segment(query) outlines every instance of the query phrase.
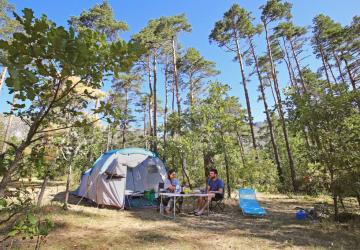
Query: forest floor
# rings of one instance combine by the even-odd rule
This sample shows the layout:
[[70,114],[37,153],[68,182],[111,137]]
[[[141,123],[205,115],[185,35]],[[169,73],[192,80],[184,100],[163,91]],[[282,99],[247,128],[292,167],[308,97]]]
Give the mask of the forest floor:
[[[213,213],[208,216],[197,217],[192,215],[182,215],[174,220],[162,217],[155,208],[139,208],[127,210],[100,209],[90,205],[83,201],[78,205],[79,198],[71,196],[69,211],[64,211],[61,207],[65,188],[63,183],[53,183],[46,191],[44,205],[39,212],[39,216],[51,219],[54,223],[54,228],[47,237],[42,249],[199,249],[272,249],[276,248],[285,249],[359,249],[360,243],[360,221],[358,217],[348,222],[336,223],[330,220],[316,221],[307,220],[299,221],[295,219],[296,206],[310,207],[321,199],[303,196],[291,196],[276,194],[267,194],[259,193],[258,198],[262,206],[267,210],[268,214],[263,218],[244,217],[238,207],[237,199],[226,200],[226,207],[223,213]],[[14,249],[33,249],[36,240],[26,240],[16,239],[11,242]],[[360,212],[353,202],[347,202],[346,206],[354,211]],[[0,238],[4,237],[4,228],[0,227]],[[6,248],[9,241],[1,247]],[[325,197],[321,197],[322,202]]]

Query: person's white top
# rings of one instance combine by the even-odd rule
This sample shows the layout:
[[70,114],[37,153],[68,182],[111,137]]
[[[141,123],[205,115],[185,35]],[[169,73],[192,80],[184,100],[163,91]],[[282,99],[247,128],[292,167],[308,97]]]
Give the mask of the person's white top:
[[176,188],[175,192],[180,192],[180,187],[179,182],[176,178],[172,180],[171,180],[167,178],[165,181],[164,185],[164,189],[167,190],[168,190],[169,187],[173,185],[174,186],[176,186]]

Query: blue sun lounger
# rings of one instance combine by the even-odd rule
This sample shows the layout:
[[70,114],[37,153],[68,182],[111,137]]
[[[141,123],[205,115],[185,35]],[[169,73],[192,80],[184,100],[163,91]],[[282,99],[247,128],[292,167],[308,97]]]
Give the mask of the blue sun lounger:
[[255,190],[251,189],[239,189],[239,205],[242,211],[243,215],[261,216],[266,215],[266,213],[265,209],[260,206],[256,199],[256,195]]

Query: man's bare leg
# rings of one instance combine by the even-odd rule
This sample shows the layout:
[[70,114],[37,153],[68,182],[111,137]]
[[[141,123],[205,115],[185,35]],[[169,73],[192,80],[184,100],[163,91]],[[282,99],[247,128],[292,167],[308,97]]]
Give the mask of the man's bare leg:
[[205,200],[201,197],[200,196],[197,200],[197,203],[195,211],[196,213],[203,207]]
[[206,209],[207,209],[213,197],[214,199],[215,195],[214,193],[213,195],[209,196],[209,198],[205,200],[203,201],[205,201],[201,208],[197,213],[199,215],[201,215],[205,210]]

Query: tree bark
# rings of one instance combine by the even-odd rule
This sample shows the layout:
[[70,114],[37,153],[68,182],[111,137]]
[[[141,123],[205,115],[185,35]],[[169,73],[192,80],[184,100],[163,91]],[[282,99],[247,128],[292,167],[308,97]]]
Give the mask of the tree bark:
[[242,162],[244,167],[246,166],[246,162],[245,157],[243,144],[241,138],[241,137],[238,131],[236,129],[237,139],[238,145],[240,149],[240,154]]
[[254,150],[256,150],[257,147],[256,142],[254,130],[253,119],[252,115],[251,110],[250,102],[248,92],[246,80],[246,78],[243,65],[242,56],[240,49],[239,42],[236,36],[235,37],[236,43],[237,55],[239,62],[240,69],[242,77],[242,83],[243,85],[246,102],[248,116],[250,129],[252,138],[252,142]]
[[357,90],[356,86],[356,82],[351,72],[350,68],[348,64],[348,60],[347,62],[346,58],[342,59],[344,60],[347,72],[348,73],[351,84],[354,91]]
[[[293,42],[290,38],[289,41],[291,49],[296,65],[300,79],[303,90],[304,93],[308,92],[307,91],[305,82],[303,76],[301,68],[300,63],[296,54],[295,49],[293,43]],[[285,49],[286,51],[286,48]]]
[[173,81],[171,85],[172,89],[171,87],[172,97],[172,113],[176,112],[175,111],[175,92],[174,83]]
[[172,38],[172,43],[173,61],[173,70],[176,93],[176,98],[179,120],[181,116],[181,103],[179,86],[178,75],[177,71],[176,52],[176,46],[175,42],[176,38],[174,35]]
[[341,63],[338,57],[334,51],[332,51],[333,56],[335,60],[336,65],[338,69],[340,78],[341,78],[343,84],[346,84],[346,82],[344,78],[344,74],[342,72],[341,67]]
[[275,92],[276,95],[278,100],[278,110],[281,123],[285,142],[288,158],[293,189],[296,193],[298,190],[298,188],[296,180],[296,175],[294,163],[288,137],[288,133],[285,121],[284,113],[283,113],[281,96],[278,83],[275,67],[273,60],[272,53],[270,45],[268,32],[266,23],[264,21],[264,27],[265,31],[266,39],[268,54],[270,62],[271,70],[271,74],[273,79]]
[[[5,142],[8,142],[10,135],[10,131],[13,119],[13,114],[10,114],[9,116],[7,125],[5,130],[4,137],[4,141],[3,143],[1,152],[2,154],[6,152],[8,144]],[[16,104],[16,92],[15,93],[14,91],[12,104],[11,109],[11,113],[14,109],[14,105]]]
[[327,81],[330,87],[331,84],[329,76],[327,69],[326,63],[325,61],[325,57],[322,46],[319,41],[317,37],[315,37],[315,40],[320,53],[320,55],[322,62],[326,77]]
[[0,85],[0,95],[1,93],[2,89],[5,79],[7,71],[7,67],[3,67],[3,70],[1,74]]
[[222,147],[224,155],[225,167],[227,183],[227,195],[230,200],[231,197],[231,191],[230,180],[230,176],[229,163],[228,156],[225,144],[224,136],[222,131],[221,130],[222,142]]
[[165,73],[164,71],[165,77],[165,99],[164,116],[164,127],[163,138],[164,150],[166,147],[166,137],[167,125],[167,121],[168,103],[168,58],[166,55],[165,69]]
[[79,151],[83,144],[79,143],[74,151],[73,155],[71,157],[70,161],[68,163],[69,168],[68,166],[67,180],[65,194],[64,209],[66,210],[68,209],[67,204],[68,206],[69,191],[71,183],[72,171],[72,163],[74,156],[76,156],[77,155]]
[[71,182],[72,170],[72,163],[67,164],[69,165],[67,177],[66,188],[65,192],[64,209],[67,210],[68,208],[69,191]]
[[[152,88],[151,73],[151,63],[150,65],[151,57],[151,52],[149,52],[148,59],[148,76],[149,94],[148,104],[149,106],[149,132],[150,138],[153,134],[152,121],[152,104],[153,92]],[[151,146],[152,148],[152,145]]]
[[337,84],[339,83],[337,81],[335,75],[332,69],[332,67],[327,59],[326,62],[327,64],[332,77],[336,85]]
[[189,100],[190,110],[192,109],[193,105],[193,84],[192,73],[190,73],[189,78]]
[[156,64],[157,66],[157,60],[156,49],[154,49],[153,56],[153,103],[154,107],[153,112],[153,133],[154,137],[153,144],[153,150],[156,154],[157,152],[157,69]]
[[147,132],[146,118],[147,118],[146,112],[147,110],[147,102],[146,104],[143,111],[143,129],[144,143],[145,145],[144,146],[147,150],[148,148],[148,146],[146,138]]
[[286,65],[288,72],[291,85],[291,86],[295,87],[295,88],[299,93],[298,88],[299,90],[298,86],[295,72],[294,71],[292,66],[290,57],[288,52],[287,49],[285,41],[284,37],[283,39],[282,37],[284,49],[283,52],[286,56],[286,59],[284,56],[283,59]]
[[128,89],[129,88],[125,87],[125,120],[123,125],[122,134],[122,148],[125,148],[126,146],[126,135],[128,119]]
[[338,196],[334,181],[334,172],[332,168],[333,167],[327,167],[329,168],[330,176],[330,184],[332,195],[333,202],[334,208],[334,217],[335,221],[338,221],[339,218],[338,213],[339,215],[338,204]]
[[206,152],[205,149],[203,153],[204,157],[204,171],[205,181],[206,189],[207,191],[208,183],[208,179],[209,169],[212,164],[213,164],[214,160],[213,157],[214,159],[214,154],[212,153]]
[[[151,138],[153,134],[152,119],[153,119],[152,116],[152,101],[150,97],[148,99],[148,108],[149,124],[149,134]],[[150,148],[152,148],[152,142],[150,145]]]
[[268,125],[273,151],[275,162],[276,165],[279,178],[281,184],[284,185],[285,181],[285,179],[282,167],[281,168],[279,153],[275,138],[274,133],[273,125],[270,113],[266,99],[265,91],[265,87],[263,81],[259,68],[258,60],[254,49],[253,43],[251,38],[249,38],[249,42],[251,51],[255,64],[256,71],[257,73],[260,86],[260,90],[264,106],[264,108]]
[[45,188],[46,189],[49,178],[49,176],[47,172],[46,174],[43,181],[40,192],[38,198],[37,205],[39,208],[42,204],[42,200],[45,192]]
[[185,180],[187,181],[189,188],[190,186],[190,190],[192,187],[189,176],[188,175],[186,171],[186,165],[187,167],[186,160],[186,156],[183,154],[181,154],[180,159],[181,157],[181,162],[182,170],[183,180],[187,179]]
[[108,126],[107,141],[106,151],[109,151],[110,147],[111,133],[111,125],[109,122]]

